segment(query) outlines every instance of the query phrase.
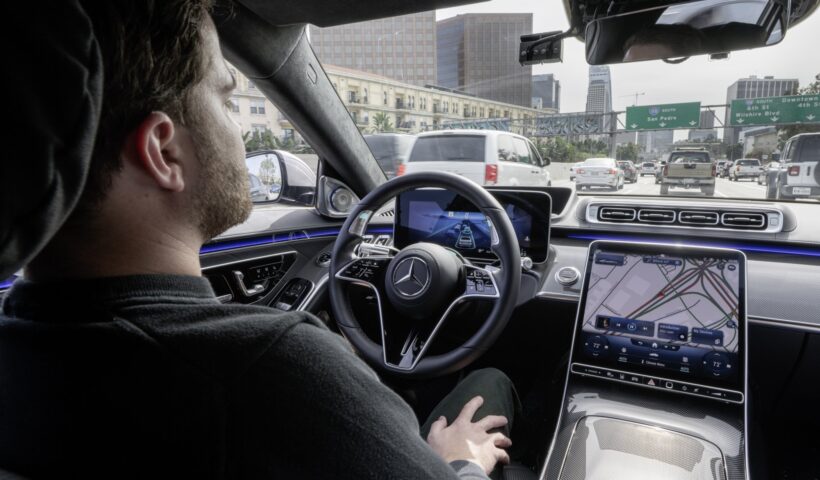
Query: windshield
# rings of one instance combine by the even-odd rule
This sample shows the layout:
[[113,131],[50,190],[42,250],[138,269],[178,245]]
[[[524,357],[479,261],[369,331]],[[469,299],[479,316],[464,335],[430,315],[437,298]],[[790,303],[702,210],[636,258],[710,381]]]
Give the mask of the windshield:
[[462,135],[456,136],[448,135],[446,136],[424,136],[417,139],[411,151],[409,162],[483,162],[485,157],[485,137],[470,135]]
[[[730,52],[727,59],[712,59],[707,55],[694,56],[676,65],[659,60],[597,66],[587,65],[584,44],[573,36],[564,40],[562,62],[521,66],[518,59],[521,35],[569,29],[569,23],[561,0],[492,1],[326,28],[309,27],[309,39],[339,96],[362,134],[373,135],[479,130],[522,135],[521,142],[505,136],[487,139],[461,134],[420,138],[400,167],[384,161],[383,148],[370,140],[371,150],[388,176],[430,169],[451,171],[486,185],[550,185],[570,188],[582,195],[600,194],[784,200],[773,189],[776,182],[735,181],[726,169],[740,158],[758,160],[758,165],[779,160],[787,141],[800,133],[820,131],[820,64],[807,60],[816,57],[813,46],[820,44],[820,14],[816,13],[788,30],[780,43],[768,47]],[[595,158],[586,165],[605,165],[604,157],[630,162],[644,172],[628,176],[623,189],[587,183],[587,178],[574,174],[576,164]],[[777,107],[806,102],[808,118],[788,123],[778,117]],[[715,169],[673,170],[677,180],[666,188],[665,164],[713,164]],[[820,141],[815,136],[812,147],[794,150],[805,158],[820,157]],[[799,201],[818,201],[810,198],[795,198]],[[698,178],[689,182],[688,172]]]

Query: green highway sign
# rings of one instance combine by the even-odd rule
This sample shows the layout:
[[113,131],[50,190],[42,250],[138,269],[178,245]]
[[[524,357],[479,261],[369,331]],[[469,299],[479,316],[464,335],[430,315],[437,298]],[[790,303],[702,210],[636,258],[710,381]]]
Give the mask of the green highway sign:
[[688,103],[628,107],[626,108],[626,130],[648,130],[665,129],[688,128],[698,128],[700,120],[700,102],[692,102]]
[[809,123],[820,122],[820,94],[809,95],[733,100],[731,104],[731,113],[729,122],[731,126],[770,125],[796,123]]

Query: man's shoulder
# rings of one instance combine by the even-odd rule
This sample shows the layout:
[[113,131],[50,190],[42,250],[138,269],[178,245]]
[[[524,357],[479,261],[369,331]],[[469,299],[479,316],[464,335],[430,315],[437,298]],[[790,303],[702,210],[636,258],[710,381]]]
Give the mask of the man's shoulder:
[[179,305],[156,309],[120,312],[117,320],[130,328],[136,328],[174,354],[194,364],[218,377],[234,377],[253,367],[263,357],[284,348],[330,342],[328,335],[333,335],[318,318],[308,312],[284,312],[268,307],[241,305]]

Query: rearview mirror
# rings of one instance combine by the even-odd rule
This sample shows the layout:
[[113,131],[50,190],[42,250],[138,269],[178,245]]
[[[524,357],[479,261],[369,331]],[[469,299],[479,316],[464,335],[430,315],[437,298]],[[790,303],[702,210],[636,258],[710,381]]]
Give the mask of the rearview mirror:
[[778,2],[766,0],[701,0],[658,7],[595,19],[587,23],[585,30],[586,53],[588,64],[595,65],[663,59],[679,59],[701,54],[716,54],[771,45],[781,42],[785,34],[784,21],[789,13]]

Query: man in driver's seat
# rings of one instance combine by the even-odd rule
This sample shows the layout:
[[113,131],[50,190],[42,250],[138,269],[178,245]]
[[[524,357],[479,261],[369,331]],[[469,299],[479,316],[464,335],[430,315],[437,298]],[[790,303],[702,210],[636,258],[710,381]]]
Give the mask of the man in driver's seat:
[[91,171],[79,206],[4,299],[0,325],[0,466],[30,477],[320,478],[381,479],[481,478],[508,459],[510,416],[517,401],[510,381],[497,370],[473,372],[439,405],[421,430],[411,408],[350,351],[343,340],[308,313],[280,313],[267,307],[220,304],[200,270],[199,251],[204,242],[247,218],[251,209],[242,138],[228,111],[235,81],[224,61],[206,0],[114,1],[85,3],[100,45],[105,75],[103,104]]

